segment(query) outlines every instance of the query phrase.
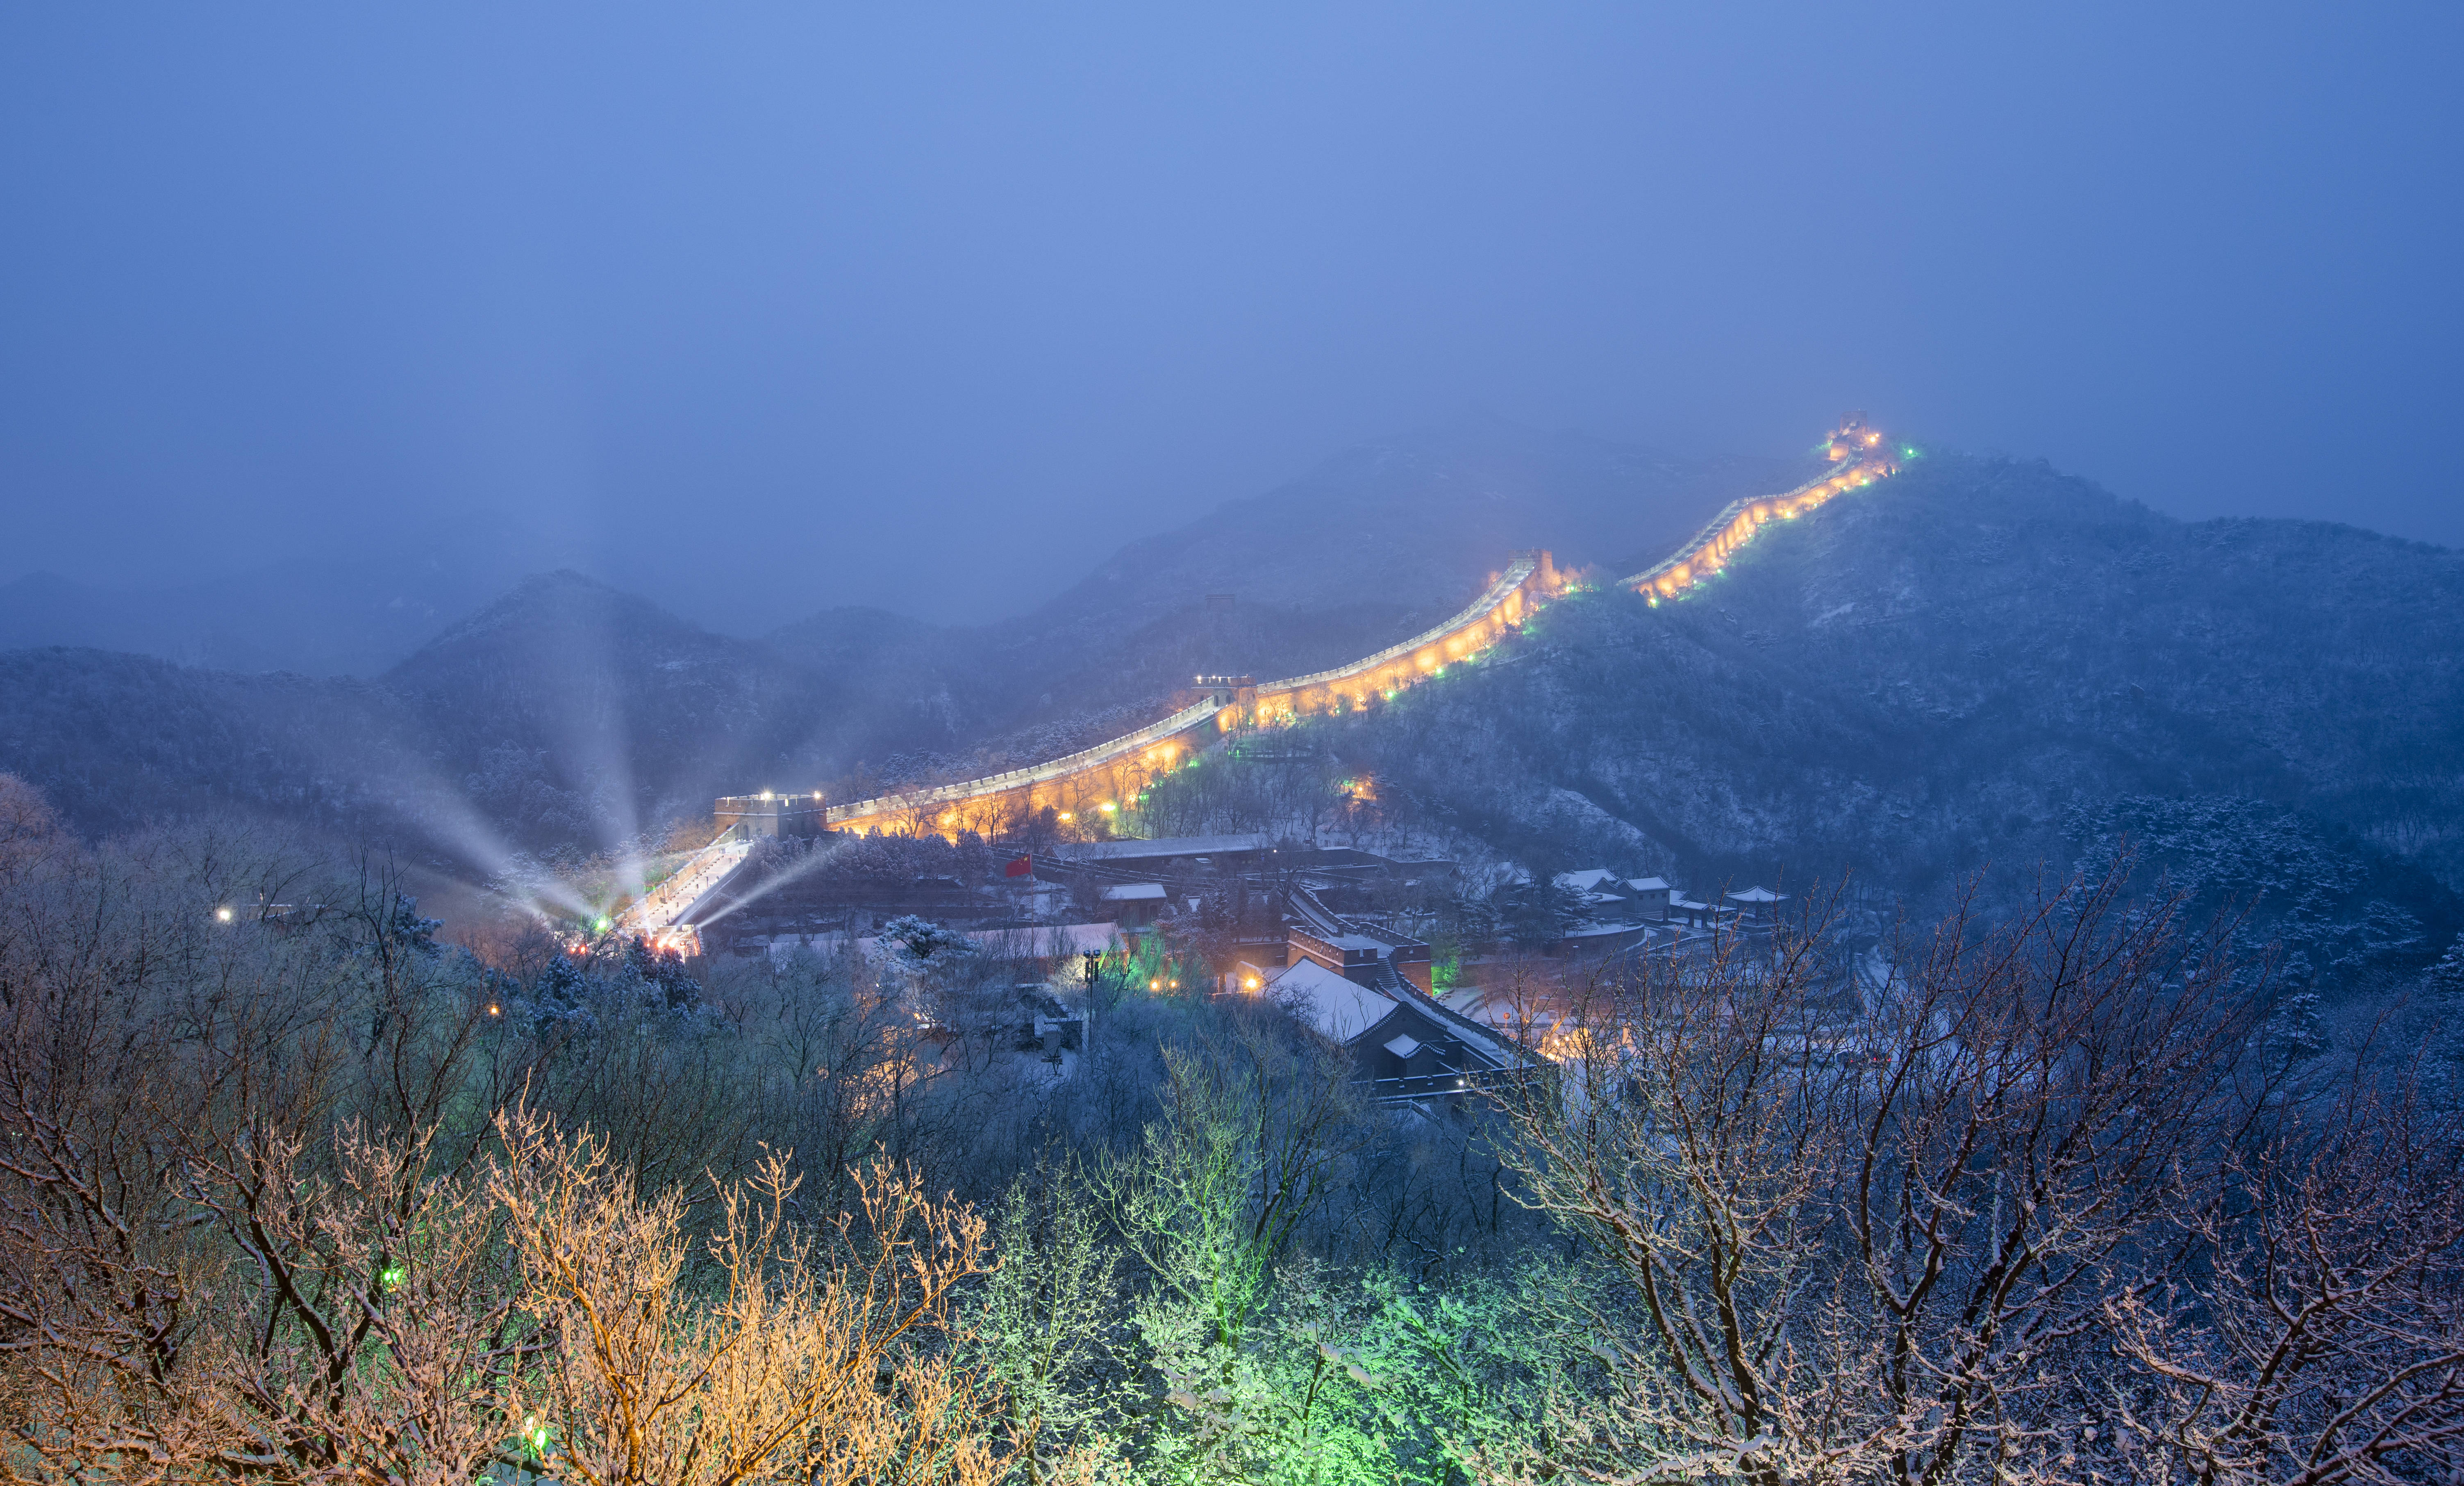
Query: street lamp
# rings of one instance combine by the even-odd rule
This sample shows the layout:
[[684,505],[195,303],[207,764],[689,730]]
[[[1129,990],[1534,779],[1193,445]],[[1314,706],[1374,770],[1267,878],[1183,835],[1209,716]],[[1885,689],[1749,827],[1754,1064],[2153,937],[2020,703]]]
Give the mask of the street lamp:
[[1095,1032],[1096,1001],[1096,988],[1102,951],[1081,951],[1086,1000],[1083,1056],[1091,1057]]

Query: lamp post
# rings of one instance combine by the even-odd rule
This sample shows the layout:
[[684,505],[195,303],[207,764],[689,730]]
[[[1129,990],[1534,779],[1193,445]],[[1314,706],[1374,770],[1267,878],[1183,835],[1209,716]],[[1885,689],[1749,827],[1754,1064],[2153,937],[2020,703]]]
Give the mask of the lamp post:
[[1086,992],[1086,1019],[1083,1055],[1091,1059],[1095,1034],[1096,995],[1101,951],[1081,951],[1084,983]]

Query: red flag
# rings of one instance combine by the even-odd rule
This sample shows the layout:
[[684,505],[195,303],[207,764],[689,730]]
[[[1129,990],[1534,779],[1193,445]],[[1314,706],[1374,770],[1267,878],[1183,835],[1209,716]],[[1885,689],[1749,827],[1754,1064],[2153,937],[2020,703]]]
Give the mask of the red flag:
[[1032,875],[1033,869],[1031,855],[1022,857],[1008,863],[1005,868],[1004,875],[1011,878]]

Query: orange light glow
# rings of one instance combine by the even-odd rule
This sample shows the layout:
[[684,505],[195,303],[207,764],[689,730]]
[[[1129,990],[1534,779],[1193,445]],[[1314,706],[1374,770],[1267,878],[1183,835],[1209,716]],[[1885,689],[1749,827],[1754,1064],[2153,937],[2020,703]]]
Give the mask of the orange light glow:
[[[1232,678],[1198,677],[1209,695],[1165,722],[1072,754],[960,783],[930,787],[826,809],[825,823],[835,831],[905,833],[917,819],[935,821],[927,834],[951,836],[963,826],[997,831],[1007,820],[1057,804],[1059,794],[1086,798],[1099,782],[1112,798],[1093,806],[1115,833],[1140,817],[1142,792],[1155,777],[1197,761],[1204,750],[1193,739],[1296,725],[1305,718],[1364,710],[1430,676],[1441,676],[1449,663],[1487,654],[1558,595],[1594,591],[1539,553],[1517,554],[1517,566],[1491,575],[1491,590],[1456,619],[1361,661],[1263,688],[1224,686]],[[1888,456],[1861,452],[1881,446],[1881,438],[1859,424],[1832,434],[1824,447],[1837,475],[1781,494],[1749,498],[1726,509],[1694,545],[1627,584],[1651,600],[1673,598],[1721,570],[1725,559],[1771,520],[1796,517],[1839,492],[1896,471]],[[1075,809],[1053,812],[1059,822],[1075,824]],[[918,805],[957,807],[919,815]]]
[[[1896,465],[1880,456],[1851,465],[1835,475],[1783,495],[1732,505],[1708,530],[1713,533],[1693,549],[1625,583],[1654,605],[1722,571],[1727,557],[1751,539],[1762,524],[1772,519],[1794,519],[1840,492],[1868,486],[1898,471]],[[1881,434],[1859,431],[1833,436],[1824,452],[1835,462],[1851,457],[1856,451],[1851,437],[1870,448],[1881,445]]]

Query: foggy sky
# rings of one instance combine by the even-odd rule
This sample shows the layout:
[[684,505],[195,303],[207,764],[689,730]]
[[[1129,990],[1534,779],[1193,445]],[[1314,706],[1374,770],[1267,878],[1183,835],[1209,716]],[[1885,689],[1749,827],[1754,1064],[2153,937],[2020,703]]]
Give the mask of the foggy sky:
[[420,529],[590,567],[710,624],[747,632],[845,601],[971,621],[1017,611],[1064,587],[1111,546],[1274,484],[1340,448],[1468,409],[1694,452],[1792,453],[1850,405],[1934,442],[2038,456],[2176,514],[2313,515],[2464,545],[2456,444],[2461,11],[2453,7],[590,7],[10,6],[0,19],[0,580],[45,568],[81,579],[148,580],[379,546]]

